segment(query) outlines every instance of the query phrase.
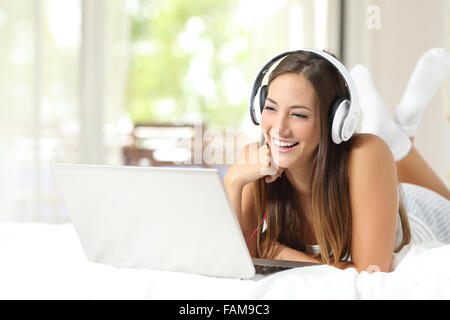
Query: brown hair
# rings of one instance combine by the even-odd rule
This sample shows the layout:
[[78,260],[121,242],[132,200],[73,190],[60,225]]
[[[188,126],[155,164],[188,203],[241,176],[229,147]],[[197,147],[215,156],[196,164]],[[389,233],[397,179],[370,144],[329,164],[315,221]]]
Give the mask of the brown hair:
[[[329,115],[335,101],[340,98],[350,98],[344,80],[333,65],[319,56],[309,52],[299,51],[284,58],[272,72],[269,77],[269,85],[277,76],[287,73],[294,73],[303,75],[314,87],[319,101],[320,137],[313,165],[313,173],[311,179],[311,204],[314,230],[320,249],[318,257],[323,263],[334,264],[349,257],[351,247],[352,227],[352,220],[348,177],[347,173],[348,157],[352,144],[353,138],[338,145],[331,140]],[[253,204],[256,214],[257,224],[261,221],[267,208],[266,220],[267,226],[265,233],[258,229],[257,236],[257,249],[259,257],[269,257],[272,253],[274,241],[301,251],[305,250],[307,229],[304,216],[300,209],[294,189],[286,177],[284,174],[271,184],[266,184],[263,179],[253,182],[255,193]],[[409,243],[411,236],[408,220],[402,202],[400,192],[400,205],[399,212],[402,225],[403,237],[402,242],[395,251],[399,251],[405,244]]]

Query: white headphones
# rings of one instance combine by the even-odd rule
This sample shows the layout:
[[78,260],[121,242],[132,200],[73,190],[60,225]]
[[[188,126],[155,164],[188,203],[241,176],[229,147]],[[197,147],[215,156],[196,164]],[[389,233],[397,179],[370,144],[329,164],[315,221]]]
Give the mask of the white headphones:
[[267,85],[261,86],[264,77],[274,63],[290,54],[302,51],[313,53],[331,63],[343,77],[350,96],[350,101],[345,98],[340,98],[334,103],[330,113],[330,122],[332,119],[331,132],[331,136],[334,143],[339,144],[343,141],[349,140],[356,130],[360,116],[359,96],[350,74],[343,64],[326,52],[310,49],[303,49],[301,50],[285,52],[278,55],[265,64],[258,74],[254,82],[249,104],[251,119],[255,125],[259,125],[261,120],[261,114],[264,107],[267,96]]

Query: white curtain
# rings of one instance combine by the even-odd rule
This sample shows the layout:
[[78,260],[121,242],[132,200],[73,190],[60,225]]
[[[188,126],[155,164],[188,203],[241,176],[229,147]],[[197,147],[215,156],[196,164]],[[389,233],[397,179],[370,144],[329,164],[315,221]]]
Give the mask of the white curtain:
[[120,164],[120,120],[123,115],[123,98],[126,74],[128,31],[128,24],[124,0],[109,1],[105,0],[0,0],[0,211],[0,220],[27,221],[66,222],[68,218],[58,190],[49,171],[48,164],[53,162]]

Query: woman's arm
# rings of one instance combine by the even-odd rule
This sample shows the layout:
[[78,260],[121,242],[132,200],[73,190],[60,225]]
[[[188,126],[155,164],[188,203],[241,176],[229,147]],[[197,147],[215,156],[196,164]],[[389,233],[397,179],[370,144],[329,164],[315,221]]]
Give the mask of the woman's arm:
[[239,222],[242,229],[242,193],[244,186],[244,184],[235,179],[233,179],[233,175],[231,174],[231,170],[233,170],[233,167],[230,167],[225,176],[224,182],[227,193]]
[[[255,219],[252,203],[253,187],[252,183],[245,184],[238,179],[235,179],[235,175],[233,173],[234,167],[232,166],[227,172],[225,179],[225,185],[229,199],[237,217],[245,240],[247,240],[251,234],[251,233],[257,226]],[[248,246],[251,257],[257,257],[256,241],[252,241]]]
[[320,263],[322,262],[318,259],[314,258],[300,251],[291,248],[281,244],[280,243],[275,241],[273,247],[273,249],[272,254],[267,259],[281,260],[298,261],[303,262],[307,262]]
[[384,141],[375,135],[364,134],[356,137],[349,159],[348,169],[350,198],[352,214],[351,264],[341,264],[341,268],[354,267],[359,271],[364,270],[378,270],[389,273],[391,265],[397,225],[399,203],[396,165],[390,150]]
[[[252,233],[257,227],[256,219],[253,204],[253,199],[255,191],[255,186],[253,182],[265,177],[267,183],[275,181],[280,175],[282,171],[277,168],[273,165],[269,147],[266,145],[260,147],[258,143],[253,143],[244,147],[236,163],[229,168],[225,176],[224,183],[230,200],[239,222],[241,229],[246,240],[250,237]],[[256,241],[251,241],[247,246],[252,257],[257,257]]]

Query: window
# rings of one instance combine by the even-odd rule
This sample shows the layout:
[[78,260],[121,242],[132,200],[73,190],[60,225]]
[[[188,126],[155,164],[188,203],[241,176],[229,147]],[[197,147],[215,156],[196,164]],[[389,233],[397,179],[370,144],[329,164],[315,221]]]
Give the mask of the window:
[[236,9],[239,3],[237,0],[201,0],[177,1],[130,0],[128,7],[131,25],[130,42],[130,56],[126,103],[126,108],[133,122],[190,122],[202,120],[216,126],[239,126],[246,110],[248,79],[245,67],[249,57],[248,42],[248,32],[236,22]]
[[[327,0],[306,1],[234,0],[128,0],[127,5],[130,21],[130,54],[126,100],[126,111],[134,123],[173,122],[186,122],[201,121],[207,123],[207,127],[240,128],[248,114],[248,99],[253,79],[263,63],[274,55],[283,51],[307,46],[335,50],[339,44],[337,39],[329,36],[329,30],[337,30],[339,10],[329,13]],[[334,19],[328,19],[332,14]]]

